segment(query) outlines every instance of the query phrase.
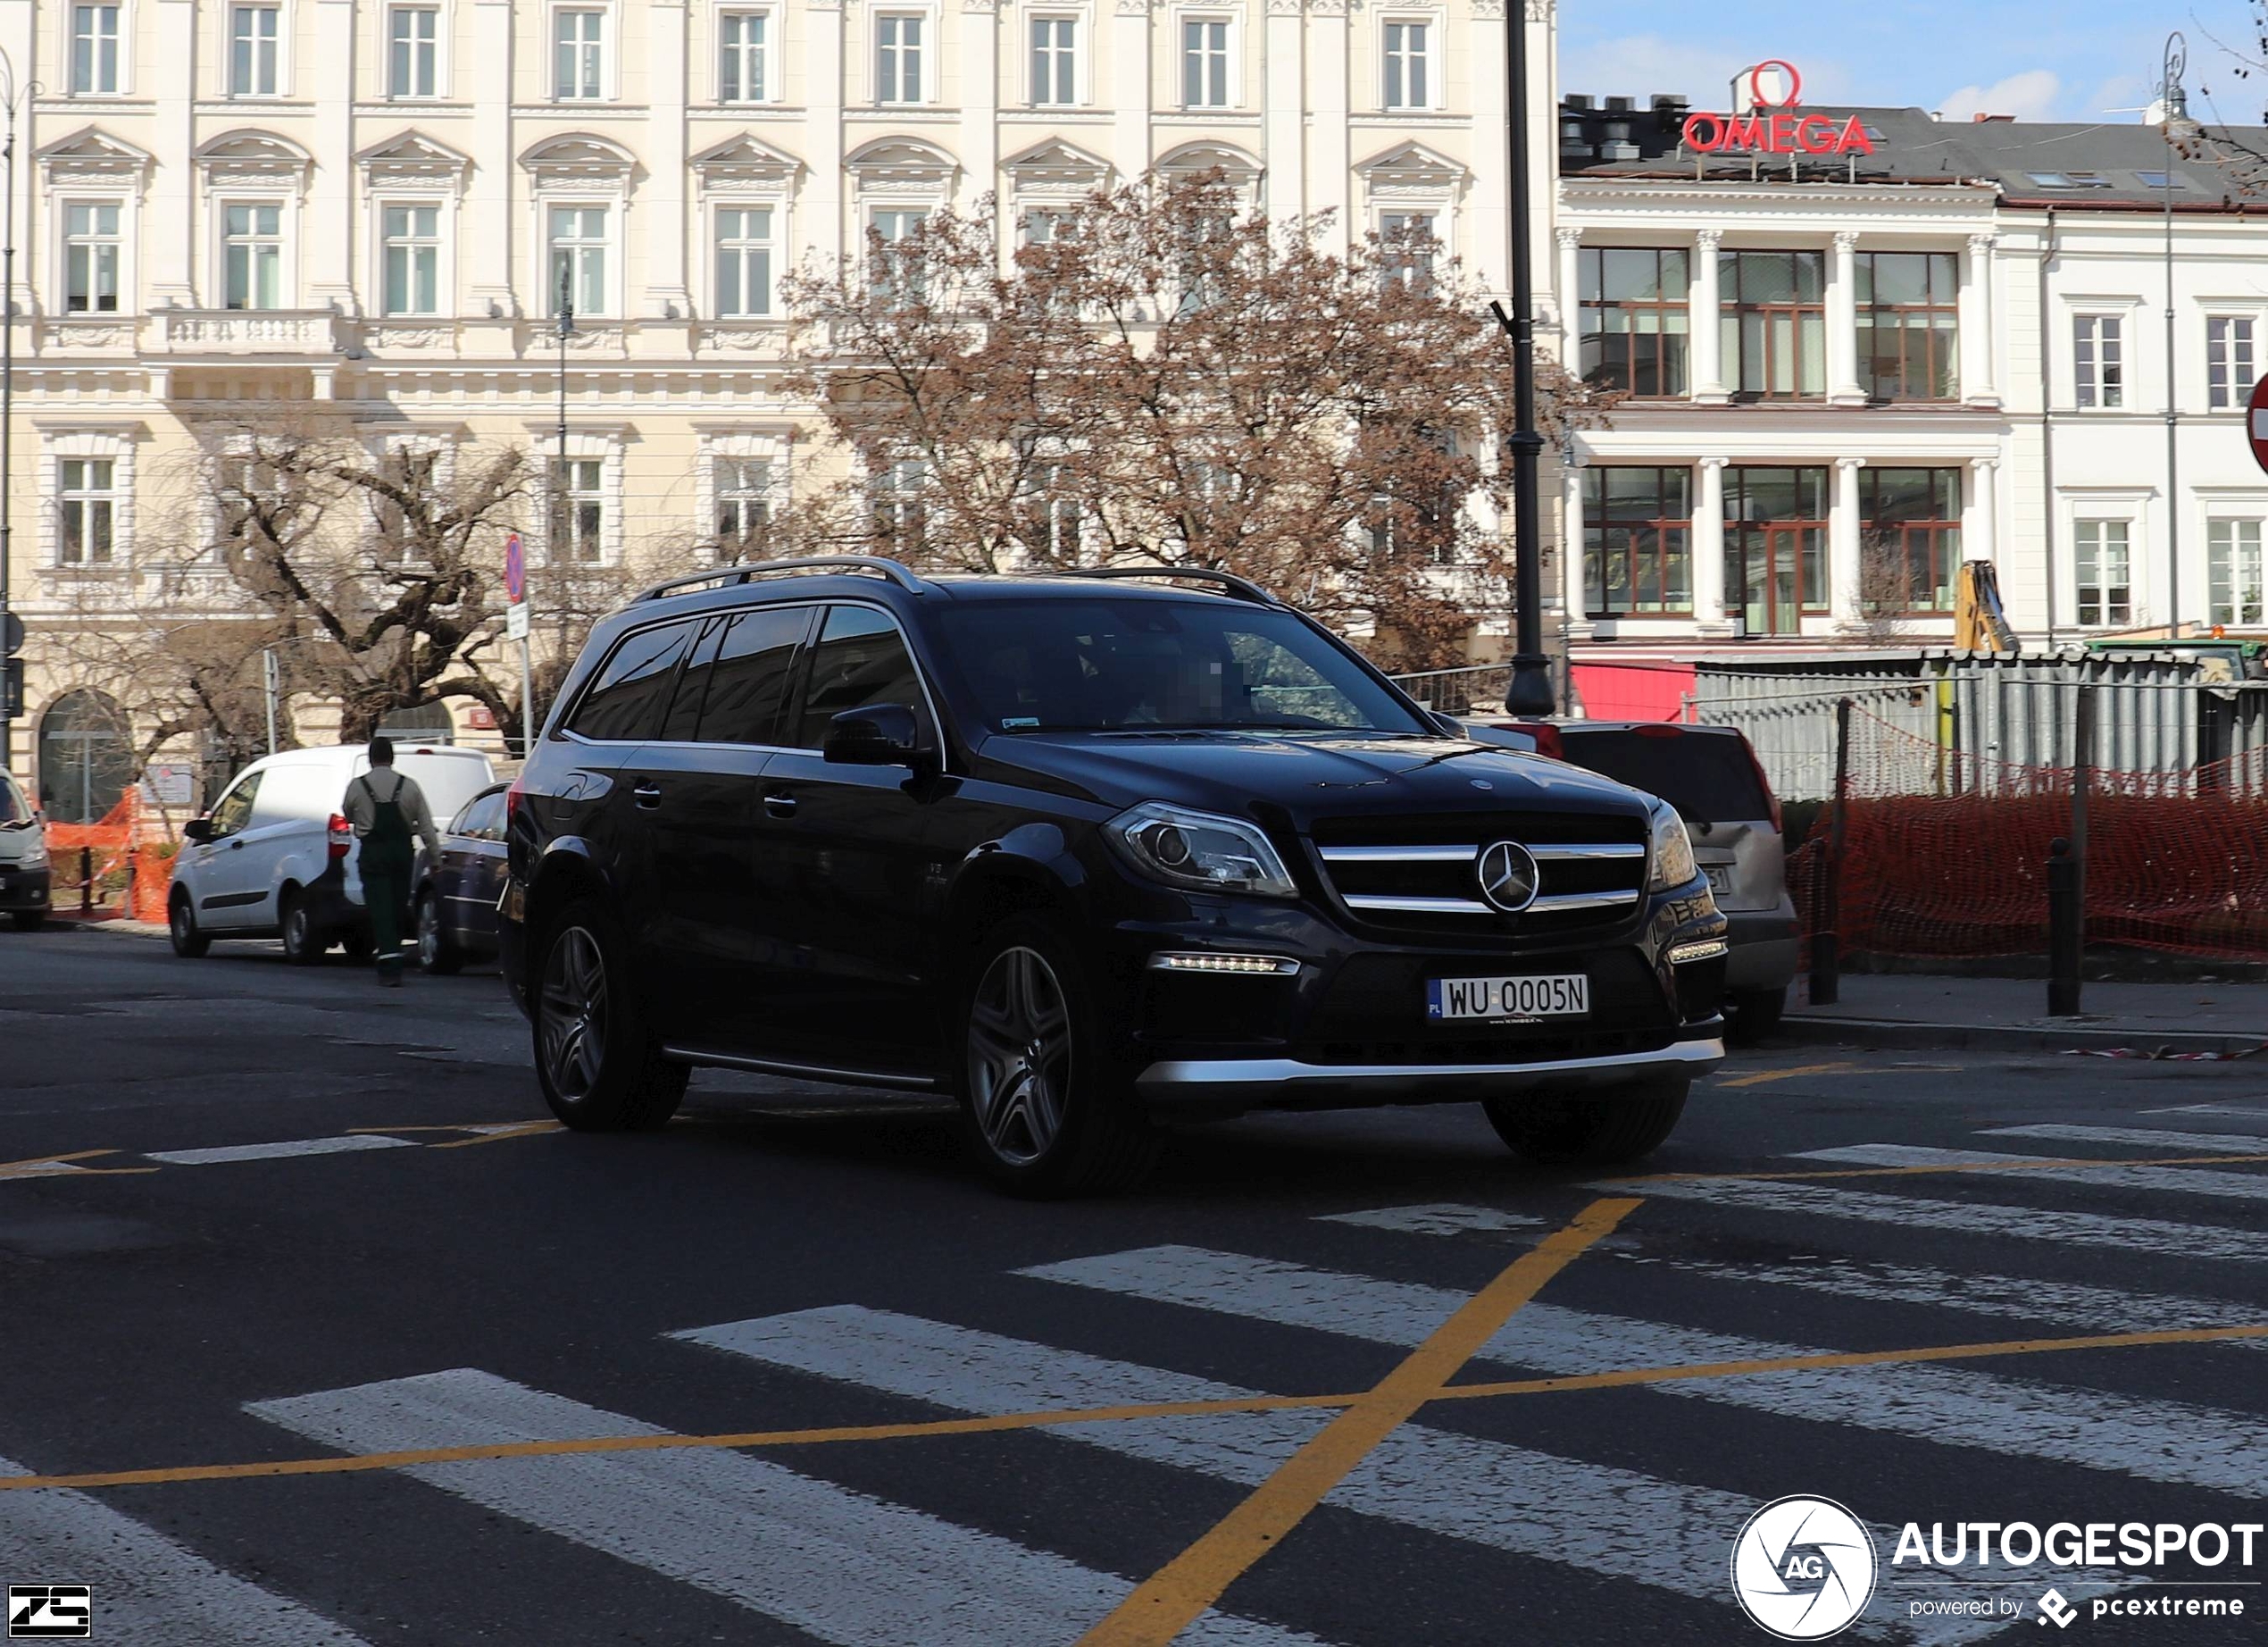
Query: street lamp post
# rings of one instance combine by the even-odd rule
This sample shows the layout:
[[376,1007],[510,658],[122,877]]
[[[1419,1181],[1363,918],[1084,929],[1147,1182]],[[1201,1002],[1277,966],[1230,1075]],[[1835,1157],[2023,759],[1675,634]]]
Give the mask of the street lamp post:
[[[0,140],[0,186],[5,189],[5,205],[0,205],[0,631],[9,631],[12,547],[13,349],[15,234],[15,168],[17,114],[21,103],[38,91],[36,80],[17,88],[11,61],[0,52],[0,103],[4,105],[4,138]],[[0,770],[13,765],[13,705],[0,703]]]
[[1531,181],[1529,170],[1526,4],[1521,0],[1506,5],[1507,139],[1510,158],[1509,214],[1511,314],[1494,302],[1490,309],[1514,345],[1515,428],[1508,440],[1513,464],[1514,557],[1515,648],[1505,699],[1508,714],[1547,717],[1556,706],[1541,638],[1541,583],[1538,475],[1543,439],[1536,426],[1531,241]]
[[2186,117],[2186,95],[2180,81],[2186,66],[2186,41],[2177,30],[2167,37],[2163,58],[2159,100],[2160,124],[2164,146],[2162,197],[2164,230],[2165,403],[2168,566],[2167,619],[2169,640],[2179,639],[2180,551],[2180,507],[2178,489],[2178,402],[2176,394],[2177,330],[2175,303],[2172,121]]

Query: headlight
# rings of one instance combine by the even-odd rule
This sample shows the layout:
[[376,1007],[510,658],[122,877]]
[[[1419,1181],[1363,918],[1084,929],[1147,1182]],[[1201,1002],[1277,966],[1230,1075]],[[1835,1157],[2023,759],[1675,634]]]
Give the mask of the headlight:
[[1105,837],[1145,875],[1185,890],[1247,893],[1275,897],[1297,897],[1297,890],[1272,844],[1255,825],[1232,818],[1190,811],[1157,802],[1146,802],[1120,814],[1105,826]]
[[46,866],[49,861],[48,853],[43,839],[36,837],[18,860],[20,866],[26,869],[35,869]]
[[1697,877],[1697,865],[1687,829],[1674,808],[1664,803],[1657,805],[1650,818],[1649,873],[1647,890],[1650,892],[1666,891],[1684,886]]

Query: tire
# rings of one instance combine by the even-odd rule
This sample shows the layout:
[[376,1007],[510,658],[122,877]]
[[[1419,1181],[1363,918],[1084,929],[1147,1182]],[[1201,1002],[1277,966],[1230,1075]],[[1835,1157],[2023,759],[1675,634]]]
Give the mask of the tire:
[[1536,1165],[1607,1166],[1632,1162],[1651,1153],[1670,1136],[1682,1113],[1690,1086],[1689,1076],[1656,1077],[1626,1087],[1581,1093],[1542,1093],[1484,1099],[1484,1112],[1501,1139],[1519,1157]]
[[280,896],[279,927],[286,960],[296,966],[319,965],[332,942],[332,936],[317,926],[310,899],[297,889],[287,889]]
[[201,958],[208,954],[213,941],[197,927],[190,897],[185,892],[175,896],[169,904],[169,934],[174,953],[181,958]]
[[1099,1002],[1071,945],[1043,919],[1018,915],[989,932],[971,954],[955,1023],[956,1081],[967,1146],[995,1184],[1008,1192],[1037,1199],[1103,1193],[1133,1187],[1154,1167],[1161,1147],[1131,1088],[1131,1072],[1111,1055]]
[[1778,1031],[1787,1003],[1787,988],[1783,986],[1778,989],[1731,991],[1725,998],[1724,1006],[1729,1039],[1739,1045],[1755,1045]]
[[48,915],[43,909],[13,912],[12,918],[15,930],[21,932],[37,932],[45,924]]
[[570,1129],[597,1132],[658,1129],[666,1124],[684,1096],[690,1073],[688,1066],[665,1060],[646,1026],[645,1013],[627,968],[628,945],[612,915],[595,899],[579,897],[546,923],[534,962],[533,1044],[538,1084],[554,1116]]
[[441,923],[438,895],[429,888],[421,893],[415,904],[413,920],[418,962],[422,971],[434,975],[454,975],[463,968],[465,957],[460,948],[452,941]]

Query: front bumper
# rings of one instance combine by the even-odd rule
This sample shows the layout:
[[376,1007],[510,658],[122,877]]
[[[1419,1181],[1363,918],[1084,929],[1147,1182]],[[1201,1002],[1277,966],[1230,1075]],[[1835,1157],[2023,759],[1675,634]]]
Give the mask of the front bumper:
[[52,907],[52,872],[50,868],[24,869],[0,865],[0,911],[17,913],[45,913]]
[[1719,1066],[1725,1055],[1719,1030],[1712,1025],[1706,1038],[1682,1040],[1652,1051],[1520,1063],[1435,1065],[1317,1065],[1288,1058],[1174,1060],[1153,1064],[1137,1077],[1137,1090],[1155,1112],[1234,1114],[1258,1108],[1323,1108],[1473,1101],[1530,1091],[1610,1088],[1666,1074],[1702,1075]]

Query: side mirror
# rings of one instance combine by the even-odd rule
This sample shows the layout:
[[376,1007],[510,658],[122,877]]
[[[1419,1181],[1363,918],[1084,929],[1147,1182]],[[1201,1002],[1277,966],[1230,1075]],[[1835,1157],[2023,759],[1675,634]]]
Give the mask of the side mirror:
[[213,827],[211,820],[204,818],[188,820],[183,824],[182,832],[184,840],[188,842],[201,844],[209,842],[213,838]]
[[821,743],[822,758],[829,763],[866,765],[905,765],[917,768],[921,763],[919,719],[911,706],[896,704],[880,704],[846,711],[832,717]]

